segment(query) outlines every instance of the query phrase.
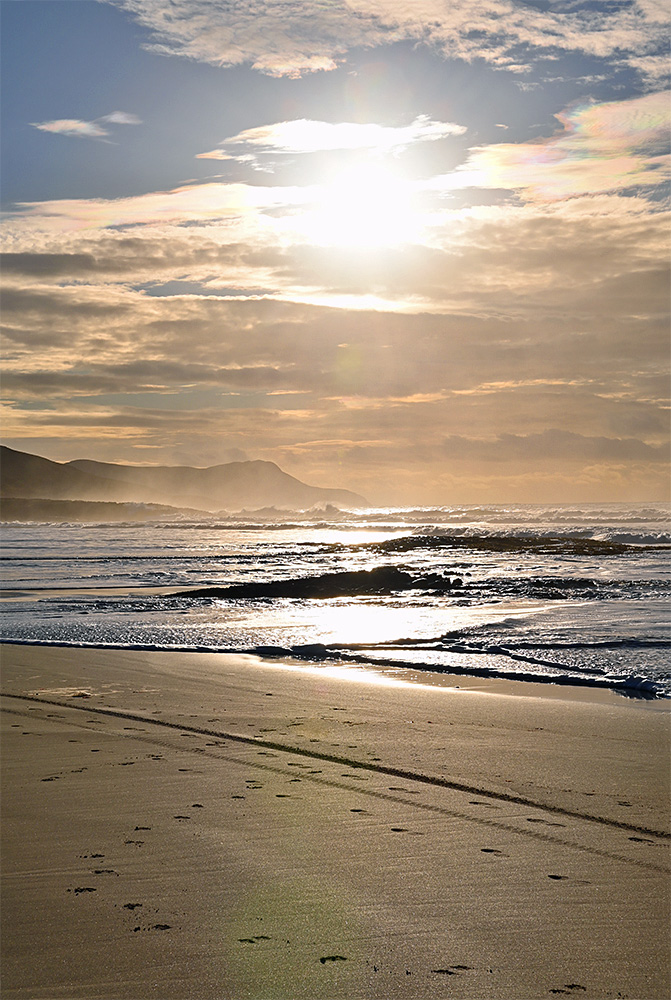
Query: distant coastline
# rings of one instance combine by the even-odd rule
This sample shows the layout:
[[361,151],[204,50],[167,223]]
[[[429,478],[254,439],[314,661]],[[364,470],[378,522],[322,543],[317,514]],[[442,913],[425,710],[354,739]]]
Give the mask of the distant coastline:
[[[311,486],[282,471],[275,463],[263,461],[234,462],[205,468],[182,466],[137,466],[103,463],[85,459],[61,463],[3,446],[0,450],[2,459],[0,495],[8,506],[3,515],[6,520],[97,520],[103,518],[143,520],[149,517],[173,516],[185,512],[199,515],[272,506],[300,510],[326,504],[357,509],[370,506],[365,498],[349,490]],[[152,505],[155,509],[150,514],[135,505]],[[108,508],[97,510],[84,504],[107,504]],[[70,508],[53,506],[54,501],[61,504],[76,502]],[[30,517],[25,508],[33,503]]]
[[106,501],[57,500],[34,498],[18,498],[8,497],[0,500],[0,518],[6,522],[69,522],[74,521],[91,522],[142,521],[150,520],[180,518],[186,515],[203,516],[206,512],[193,509],[177,508],[167,505]]

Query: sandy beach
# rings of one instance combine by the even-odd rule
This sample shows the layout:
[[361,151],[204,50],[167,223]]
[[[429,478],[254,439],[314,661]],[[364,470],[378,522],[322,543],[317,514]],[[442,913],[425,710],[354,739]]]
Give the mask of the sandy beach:
[[242,656],[5,645],[2,652],[2,998],[270,1000],[274,998],[457,998],[523,1000],[555,996],[660,1000],[671,992],[669,942],[669,703],[643,704],[605,693],[511,683],[425,677],[426,684],[402,683],[373,673],[273,663]]

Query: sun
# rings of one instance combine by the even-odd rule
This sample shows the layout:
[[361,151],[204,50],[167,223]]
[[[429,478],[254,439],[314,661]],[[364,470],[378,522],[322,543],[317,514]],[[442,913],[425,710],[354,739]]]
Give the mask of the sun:
[[350,167],[313,188],[314,196],[309,206],[295,221],[300,234],[313,245],[359,248],[393,247],[418,241],[421,228],[421,215],[417,207],[416,189],[412,182],[384,166],[369,163]]

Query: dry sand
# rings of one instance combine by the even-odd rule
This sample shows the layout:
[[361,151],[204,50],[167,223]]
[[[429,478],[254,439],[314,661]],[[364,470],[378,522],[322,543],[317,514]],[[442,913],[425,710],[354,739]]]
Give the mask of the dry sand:
[[163,1000],[460,998],[522,1000],[557,996],[651,1000],[671,996],[669,935],[669,708],[574,690],[505,685],[444,686],[396,684],[366,672],[311,670],[222,655],[4,646],[2,660],[2,998],[159,998]]

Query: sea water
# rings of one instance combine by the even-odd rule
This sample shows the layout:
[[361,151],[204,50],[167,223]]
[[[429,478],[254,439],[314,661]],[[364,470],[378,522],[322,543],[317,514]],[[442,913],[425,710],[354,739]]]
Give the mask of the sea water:
[[[671,697],[671,630],[669,626],[671,506],[663,504],[568,506],[522,505],[340,511],[330,508],[299,513],[273,511],[149,522],[47,524],[10,522],[2,528],[2,636],[5,641],[145,648],[250,652],[311,662],[368,664],[414,678],[424,670],[611,688],[631,696]],[[384,568],[401,571],[398,577],[380,572]]]

